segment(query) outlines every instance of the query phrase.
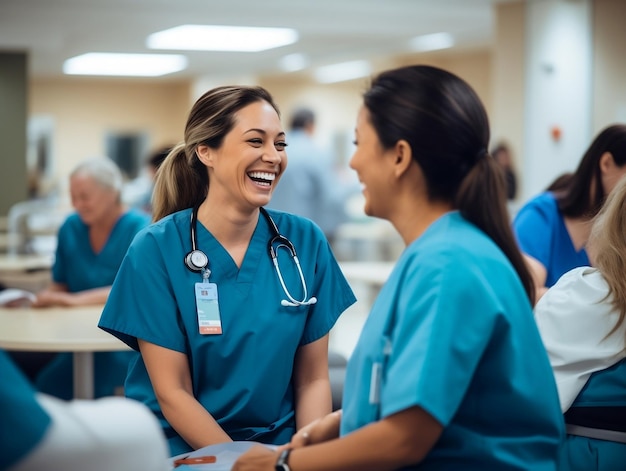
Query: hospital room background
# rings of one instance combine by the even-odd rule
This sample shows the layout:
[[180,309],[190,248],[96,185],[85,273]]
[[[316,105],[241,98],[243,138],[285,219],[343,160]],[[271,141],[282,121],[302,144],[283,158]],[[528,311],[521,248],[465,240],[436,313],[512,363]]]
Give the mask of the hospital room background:
[[[67,174],[83,157],[121,154],[129,179],[141,173],[143,161],[152,150],[180,141],[186,116],[192,103],[210,87],[231,83],[261,85],[270,91],[281,108],[285,127],[291,109],[304,105],[313,108],[317,115],[316,139],[334,151],[335,165],[349,184],[352,177],[347,164],[351,154],[355,118],[367,75],[333,83],[319,83],[306,74],[226,75],[207,75],[189,79],[158,80],[68,76],[52,77],[30,76],[27,52],[0,45],[0,104],[0,136],[3,143],[0,160],[0,209],[3,252],[25,250],[24,241],[10,232],[26,230],[17,218],[43,207],[47,209],[27,250],[49,253],[54,249],[56,225],[69,210]],[[492,40],[487,44],[423,52],[411,52],[369,57],[370,74],[391,67],[419,63],[445,68],[467,80],[485,103],[491,122],[493,144],[505,140],[512,150],[518,181],[517,196],[509,203],[511,213],[560,174],[574,169],[593,135],[609,124],[626,121],[626,61],[622,58],[626,35],[622,19],[626,17],[626,2],[618,0],[574,0],[516,1],[494,2]],[[345,202],[350,218],[339,230],[333,247],[340,262],[371,262],[369,275],[362,270],[349,277],[359,301],[343,315],[331,334],[331,348],[349,357],[370,304],[389,266],[402,250],[402,245],[387,224],[364,216],[358,193]],[[39,273],[17,279],[0,274],[0,283],[36,290],[46,282],[46,276]]]

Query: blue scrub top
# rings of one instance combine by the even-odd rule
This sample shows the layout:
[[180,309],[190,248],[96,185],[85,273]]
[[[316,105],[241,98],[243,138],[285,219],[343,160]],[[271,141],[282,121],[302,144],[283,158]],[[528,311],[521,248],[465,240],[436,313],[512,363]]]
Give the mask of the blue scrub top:
[[[197,226],[198,247],[208,255],[211,282],[216,284],[223,334],[205,335],[199,333],[194,285],[202,280],[201,275],[188,270],[184,263],[185,256],[191,249],[190,220],[191,208],[162,219],[137,236],[125,258],[98,325],[138,350],[137,338],[188,355],[195,396],[234,440],[254,440],[266,443],[282,444],[289,440],[295,428],[292,374],[295,354],[299,346],[318,340],[329,332],[339,316],[355,299],[319,227],[307,219],[277,211],[269,211],[281,233],[290,239],[296,248],[308,289],[308,296],[315,296],[318,303],[308,306],[282,306],[280,301],[286,298],[268,253],[268,243],[272,235],[265,218],[260,216],[240,269],[216,239],[199,222]],[[192,450],[163,418],[141,356],[137,355],[130,368],[125,387],[126,395],[146,404],[161,421],[173,455]],[[279,250],[279,266],[288,289],[297,300],[303,297],[300,279],[293,261],[284,250]]]
[[[559,471],[588,471],[592,470],[605,471],[611,471],[626,468],[626,444],[571,435],[567,435],[566,441],[562,450]],[[575,400],[571,407],[626,407],[626,360],[623,360],[604,370],[593,373]]]
[[[55,261],[52,270],[53,281],[66,285],[69,292],[77,292],[112,285],[127,250],[136,234],[150,223],[150,216],[135,210],[130,210],[119,218],[100,253],[94,253],[89,240],[89,228],[76,213],[69,216],[59,230]],[[123,385],[129,362],[134,355],[132,352],[99,352],[94,354],[94,367],[95,375],[94,394],[96,398],[113,395],[116,388]],[[41,391],[66,400],[73,397],[72,353],[61,353],[41,371],[36,379],[36,386]]]
[[584,248],[577,252],[575,248],[565,225],[563,216],[560,211],[556,200],[553,194],[549,192],[545,192],[532,199],[521,208],[515,217],[513,223],[513,228],[517,238],[520,249],[543,264],[547,271],[546,286],[551,287],[566,272],[577,267],[590,265],[587,253]]
[[59,229],[58,242],[55,259],[52,269],[52,277],[55,282],[66,285],[70,293],[112,285],[118,270],[129,246],[136,234],[150,223],[150,216],[135,210],[130,210],[119,218],[103,248],[98,254],[94,252],[89,240],[89,228],[76,213],[70,215]]
[[[564,428],[555,382],[547,355],[533,318],[531,306],[518,276],[505,256],[490,238],[455,211],[436,220],[420,238],[407,247],[375,302],[348,365],[343,400],[342,436],[348,434],[370,423],[415,406],[421,407],[444,427],[443,434],[422,462],[406,469],[435,470],[513,470],[554,471]],[[381,381],[376,381],[375,364],[382,367]]]
[[7,470],[31,452],[39,443],[50,426],[51,420],[47,413],[36,400],[35,392],[29,382],[4,351],[0,350],[0,461],[0,471]]

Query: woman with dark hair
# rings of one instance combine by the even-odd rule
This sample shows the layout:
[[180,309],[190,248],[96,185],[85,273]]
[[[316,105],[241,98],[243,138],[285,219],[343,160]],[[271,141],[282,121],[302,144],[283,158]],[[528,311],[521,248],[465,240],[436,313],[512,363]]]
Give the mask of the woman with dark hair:
[[277,106],[264,88],[231,86],[211,89],[196,101],[187,120],[184,142],[174,147],[158,170],[153,200],[153,224],[135,238],[122,264],[99,324],[139,353],[130,367],[125,384],[126,395],[147,404],[161,421],[173,456],[211,444],[249,440],[272,444],[286,443],[296,430],[332,411],[328,363],[328,335],[337,318],[355,299],[319,227],[305,218],[264,208],[287,165],[286,141]]
[[552,371],[532,315],[533,283],[508,223],[502,171],[486,151],[489,140],[488,118],[481,102],[469,85],[449,72],[429,66],[410,66],[384,72],[376,77],[366,93],[356,123],[356,150],[349,163],[362,182],[366,214],[390,220],[407,245],[373,306],[347,368],[342,412],[335,412],[299,431],[288,445],[275,452],[257,446],[239,458],[233,470],[377,470],[410,469],[517,470],[554,471],[564,428]]
[[585,153],[575,172],[567,177],[552,191],[546,191],[532,199],[519,210],[513,222],[513,226],[520,248],[524,254],[533,275],[538,299],[566,272],[574,268],[589,265],[589,258],[585,248],[591,228],[591,221],[601,208],[607,196],[620,178],[626,174],[626,125],[614,125],[606,128],[599,133]]

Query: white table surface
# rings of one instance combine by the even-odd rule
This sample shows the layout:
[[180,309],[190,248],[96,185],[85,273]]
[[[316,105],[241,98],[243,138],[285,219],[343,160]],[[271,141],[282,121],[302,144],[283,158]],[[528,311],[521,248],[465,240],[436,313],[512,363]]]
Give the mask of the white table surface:
[[127,346],[115,337],[97,327],[103,306],[99,306],[32,308],[0,308],[0,347],[7,350],[53,352],[73,351],[74,365],[74,394],[75,398],[92,399],[94,394],[93,352],[129,350]]
[[0,254],[0,271],[25,271],[43,269],[51,269],[53,262],[53,255],[38,255]]

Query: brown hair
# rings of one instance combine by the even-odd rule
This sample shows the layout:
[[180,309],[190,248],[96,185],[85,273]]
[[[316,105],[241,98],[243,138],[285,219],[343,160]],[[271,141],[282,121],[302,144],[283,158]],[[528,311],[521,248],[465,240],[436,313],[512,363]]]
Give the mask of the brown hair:
[[185,128],[184,141],[174,146],[161,165],[157,174],[153,198],[153,220],[156,221],[174,212],[199,205],[207,194],[209,182],[207,167],[197,158],[196,149],[200,144],[215,149],[220,147],[226,134],[234,127],[236,113],[247,105],[260,101],[266,101],[280,114],[278,109],[270,93],[262,87],[232,86],[223,86],[210,90],[200,97],[192,107]]

